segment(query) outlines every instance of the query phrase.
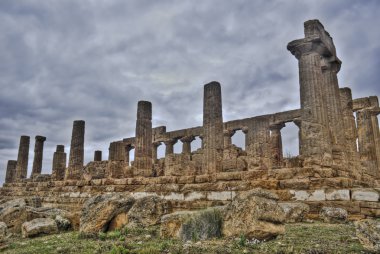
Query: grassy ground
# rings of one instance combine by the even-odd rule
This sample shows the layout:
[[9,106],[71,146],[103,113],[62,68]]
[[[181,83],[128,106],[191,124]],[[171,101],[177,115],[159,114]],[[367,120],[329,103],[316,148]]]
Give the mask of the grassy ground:
[[300,223],[298,224],[291,224],[286,226],[286,234],[271,241],[259,243],[248,240],[243,237],[231,239],[216,239],[194,243],[188,242],[184,243],[178,240],[162,239],[158,238],[159,228],[155,227],[146,229],[114,231],[106,234],[100,234],[94,237],[86,237],[82,236],[77,232],[69,232],[56,235],[45,236],[32,239],[13,238],[7,239],[6,246],[0,252],[12,254],[35,253],[73,253],[77,254],[84,253],[98,253],[125,254],[134,253],[145,254],[172,253],[170,254],[181,253],[195,254],[202,253],[276,253],[280,254],[291,253],[306,253],[313,254],[336,253],[371,253],[365,251],[355,236],[355,231],[353,225],[349,224]]

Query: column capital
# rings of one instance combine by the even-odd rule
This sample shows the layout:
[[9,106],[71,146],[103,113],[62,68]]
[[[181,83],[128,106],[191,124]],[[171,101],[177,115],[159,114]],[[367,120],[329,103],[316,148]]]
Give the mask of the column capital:
[[236,130],[230,129],[227,129],[223,130],[223,135],[227,137],[232,137],[236,132]]
[[281,123],[283,122],[279,123],[275,123],[269,126],[269,129],[272,131],[276,130],[280,130],[285,127],[285,123]]
[[129,152],[130,150],[134,149],[134,148],[133,144],[126,144],[125,146],[125,150]]
[[174,138],[172,139],[168,139],[164,141],[164,143],[166,146],[171,145],[173,145],[177,143],[178,139]]
[[39,141],[42,142],[46,141],[46,137],[38,135],[36,136],[35,137],[35,141]]
[[331,56],[334,54],[333,53],[329,51],[328,47],[324,44],[322,40],[319,36],[314,35],[307,38],[295,40],[288,43],[287,48],[297,59],[301,59],[301,56],[309,54],[314,53],[318,54],[322,56]]
[[249,130],[249,128],[248,127],[244,127],[241,129],[244,134],[247,134]]
[[302,120],[298,118],[297,118],[293,120],[293,122],[296,126],[300,128],[301,126],[301,124]]
[[193,135],[188,135],[190,136],[185,136],[181,138],[180,137],[180,141],[184,143],[187,142],[191,142],[196,139],[195,138]]
[[155,148],[156,146],[156,148],[162,144],[162,142],[161,141],[157,141],[152,143]]

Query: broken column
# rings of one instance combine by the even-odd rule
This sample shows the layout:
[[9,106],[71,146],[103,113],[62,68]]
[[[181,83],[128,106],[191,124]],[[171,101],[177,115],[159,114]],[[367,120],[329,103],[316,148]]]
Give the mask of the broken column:
[[65,179],[80,179],[81,177],[81,171],[83,167],[84,159],[84,145],[85,125],[85,121],[81,120],[77,120],[73,122],[72,137],[71,142],[69,159],[69,163],[65,177]]
[[272,168],[279,168],[282,166],[283,160],[282,138],[281,133],[281,129],[286,126],[285,125],[284,123],[280,123],[278,124],[274,124],[270,126],[270,144]]
[[98,150],[97,149],[94,153],[94,161],[102,161],[102,151]]
[[191,153],[191,142],[195,140],[195,137],[190,135],[191,136],[187,136],[183,137],[180,139],[183,144],[182,149],[182,153],[188,155],[192,154]]
[[66,167],[66,162],[67,156],[65,152],[64,151],[64,145],[57,145],[56,147],[56,151],[54,152],[52,166],[52,180],[56,181],[60,181],[64,180]]
[[29,151],[30,137],[28,136],[21,136],[20,138],[20,142],[19,146],[17,162],[16,169],[16,174],[15,179],[24,179],[27,177],[27,173],[28,161]]
[[135,140],[135,158],[134,165],[136,169],[133,173],[136,176],[142,176],[149,177],[153,175],[152,154],[152,106],[151,102],[147,101],[139,101],[137,109],[136,131]]
[[35,140],[34,157],[32,171],[31,177],[35,176],[36,175],[41,174],[43,157],[43,152],[44,142],[46,141],[46,137],[42,136],[37,136],[36,135]]
[[109,148],[109,157],[107,167],[107,175],[112,178],[123,178],[124,176],[124,168],[129,165],[125,163],[125,145],[123,141],[117,141],[115,142],[111,142]]
[[305,38],[293,41],[288,44],[287,49],[299,60],[299,72],[301,108],[302,112],[301,119],[301,147],[300,154],[306,157],[305,164],[308,165],[312,164],[328,166],[332,164],[332,148],[330,132],[328,121],[328,115],[326,101],[324,97],[324,78],[322,72],[322,61],[323,57],[331,57],[335,56],[335,50],[331,38],[318,20],[311,20],[304,23],[305,31]]
[[15,177],[17,161],[13,160],[8,160],[6,172],[5,183],[10,183],[14,181],[14,177]]
[[121,141],[114,141],[116,142],[111,142],[109,148],[109,160],[114,161],[124,161],[125,157],[125,146],[123,142]]
[[204,86],[204,96],[203,119],[203,141],[204,145],[203,152],[203,170],[205,173],[212,174],[222,171],[223,147],[223,127],[222,106],[221,87],[219,83],[214,81],[214,82],[209,83]]

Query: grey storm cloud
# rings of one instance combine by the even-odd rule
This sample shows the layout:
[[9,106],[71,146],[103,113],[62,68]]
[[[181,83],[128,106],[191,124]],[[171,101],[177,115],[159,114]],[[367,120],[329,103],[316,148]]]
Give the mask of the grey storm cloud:
[[[73,119],[82,119],[86,121],[85,160],[90,162],[94,150],[101,149],[107,158],[109,142],[134,135],[137,100],[150,100],[153,104],[153,122],[155,126],[166,125],[168,130],[202,125],[202,114],[203,84],[216,79],[222,84],[224,119],[229,120],[299,108],[299,93],[297,61],[286,49],[287,42],[303,37],[303,22],[309,19],[320,19],[334,39],[338,54],[343,63],[339,78],[341,87],[348,86],[352,87],[354,98],[380,94],[380,58],[379,1],[338,0],[334,1],[268,0],[254,1],[245,0],[231,1],[208,0],[202,1],[170,1],[142,0],[128,1],[72,0],[50,1],[24,0],[1,0],[0,5],[0,178],[3,182],[7,160],[17,158],[17,148],[20,135],[31,135],[31,141],[29,169],[31,167],[35,134],[47,136],[45,146],[43,172],[50,173],[52,156],[57,144],[64,144],[68,153]],[[284,131],[284,149],[286,153],[296,153],[297,131],[294,126]],[[242,144],[241,132],[233,141]]]

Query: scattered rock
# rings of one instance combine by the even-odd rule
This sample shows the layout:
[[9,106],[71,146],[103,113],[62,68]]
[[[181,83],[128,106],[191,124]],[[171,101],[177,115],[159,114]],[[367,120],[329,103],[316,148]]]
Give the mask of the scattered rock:
[[4,222],[0,222],[0,241],[4,240],[5,236],[6,237],[8,229],[6,224]]
[[89,234],[107,231],[109,225],[113,218],[119,214],[124,212],[128,212],[136,200],[131,196],[119,194],[103,194],[91,198],[86,201],[83,206],[82,212],[80,218],[80,232]]
[[179,211],[166,215],[162,216],[161,221],[160,234],[162,237],[169,238],[180,238],[180,233],[181,227],[184,221],[186,220],[196,213],[196,211]]
[[368,219],[364,220],[358,221],[355,222],[356,231],[356,234],[359,239],[359,240],[363,246],[364,247],[369,250],[379,253],[380,251],[380,221],[379,221]]
[[8,227],[9,231],[13,233],[17,233],[21,232],[21,224],[29,220],[27,212],[25,199],[21,199],[16,199],[8,201],[0,205],[0,221],[1,221],[5,222]]
[[348,215],[347,210],[343,209],[344,208],[328,207],[322,207],[319,214],[320,218],[325,222],[330,223],[340,223],[345,222],[347,221]]
[[128,214],[128,227],[150,226],[159,224],[162,216],[168,214],[172,211],[172,207],[170,202],[166,200],[156,196],[148,196],[137,200],[129,211]]
[[57,223],[58,230],[62,231],[66,231],[70,229],[71,227],[71,222],[67,219],[61,216],[62,215],[56,215],[54,221],[55,219],[56,225]]
[[285,222],[285,214],[281,207],[277,204],[278,197],[273,193],[260,189],[256,189],[236,196],[226,208],[224,213],[223,234],[228,237],[233,236],[239,236],[243,235],[247,238],[251,239],[254,238],[260,240],[265,240],[273,238],[280,234],[283,234],[285,230],[283,223]]
[[58,232],[58,228],[56,223],[53,219],[49,218],[38,218],[22,224],[22,235],[24,238],[37,236],[43,234],[53,234]]
[[309,210],[310,210],[308,205],[303,203],[279,203],[280,207],[282,208],[285,213],[285,222],[287,223],[291,223],[304,221],[304,220],[309,212]]

